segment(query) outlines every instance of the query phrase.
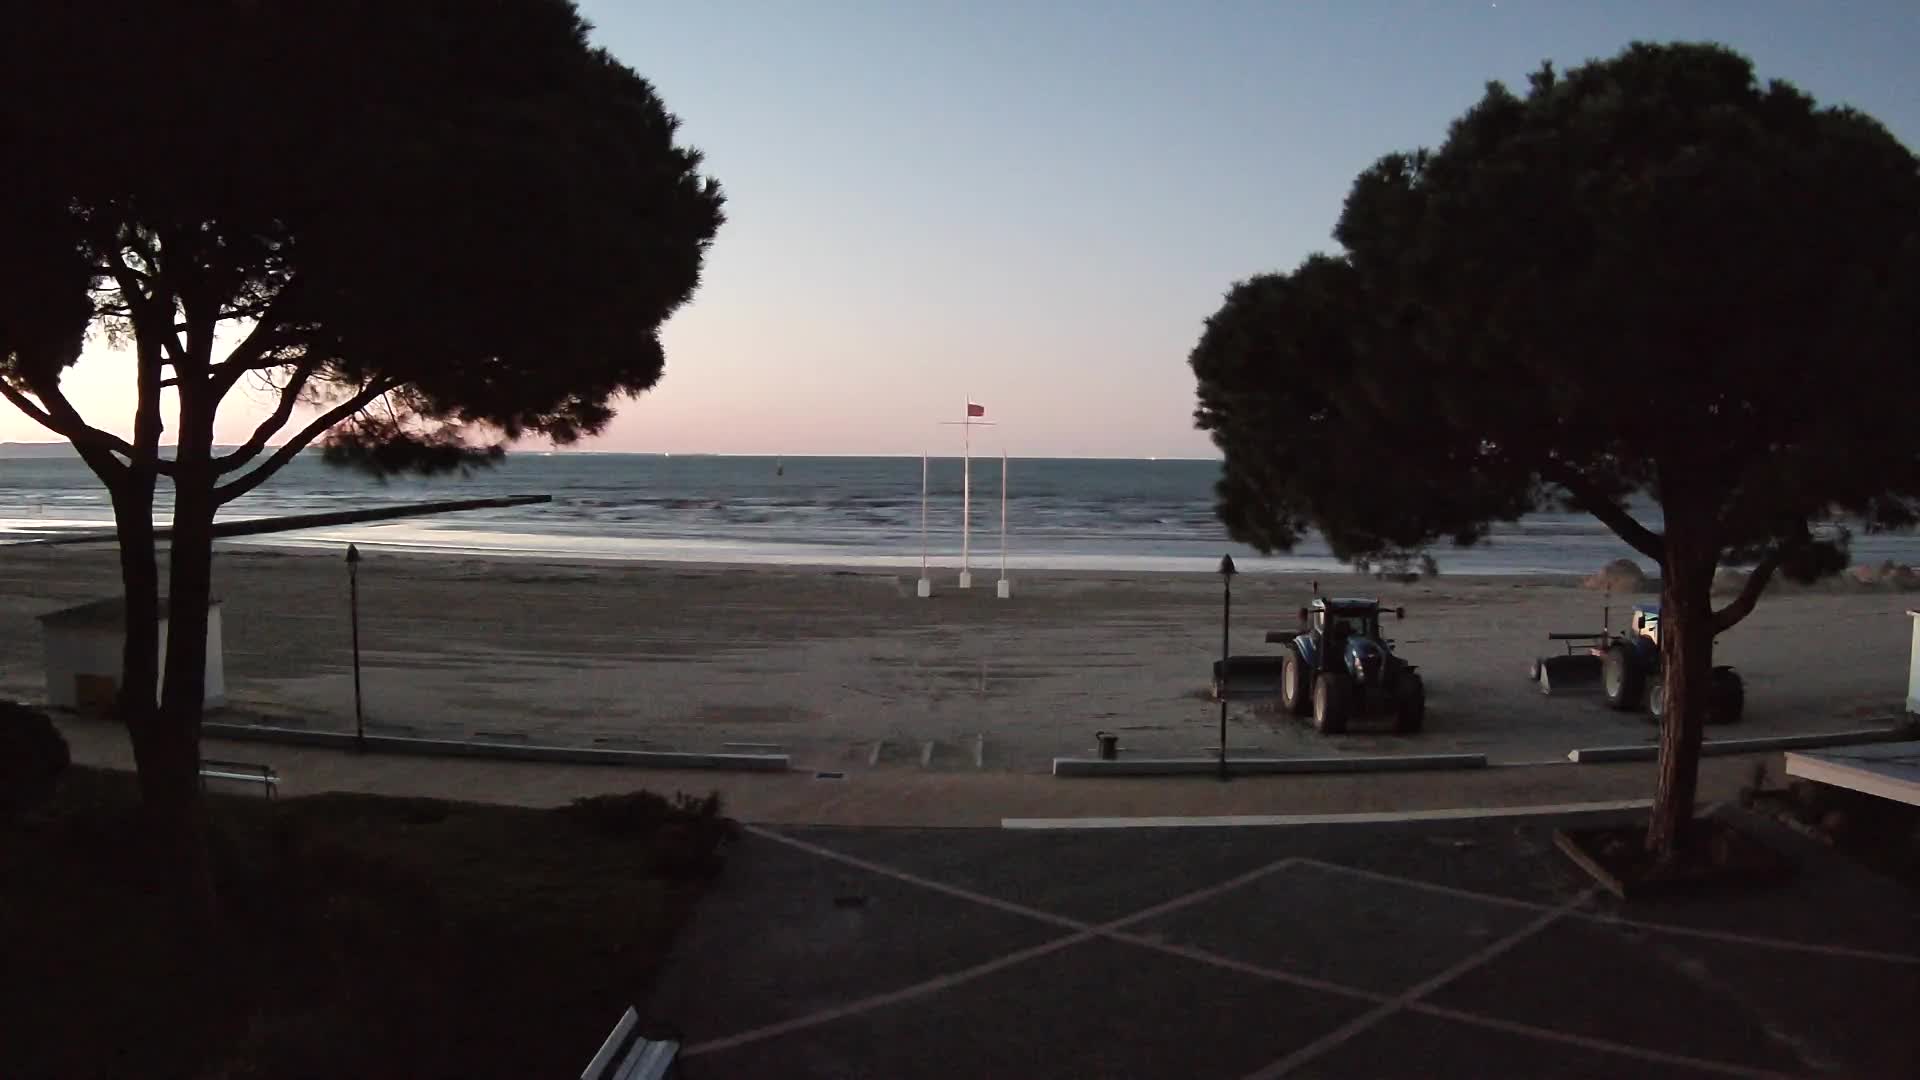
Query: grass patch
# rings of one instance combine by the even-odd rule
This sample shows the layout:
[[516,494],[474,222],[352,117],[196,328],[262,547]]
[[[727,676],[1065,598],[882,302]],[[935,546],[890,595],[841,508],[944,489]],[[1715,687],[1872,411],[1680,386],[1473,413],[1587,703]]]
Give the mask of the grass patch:
[[130,775],[72,768],[52,799],[28,814],[0,822],[0,1012],[7,1077],[547,1076],[576,1074],[626,1006],[644,1000],[670,940],[717,863],[729,828],[715,801],[622,796],[550,811],[354,794],[274,801],[242,796],[212,796],[213,853],[225,911],[213,940],[191,943],[168,918],[142,851],[136,788]]

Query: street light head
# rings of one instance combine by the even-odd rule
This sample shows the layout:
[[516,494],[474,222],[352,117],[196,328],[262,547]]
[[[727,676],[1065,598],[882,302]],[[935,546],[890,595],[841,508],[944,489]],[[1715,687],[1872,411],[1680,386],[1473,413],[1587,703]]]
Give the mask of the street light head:
[[1230,554],[1227,554],[1222,557],[1217,572],[1223,577],[1230,577],[1236,574],[1237,570]]
[[349,565],[357,564],[360,560],[360,555],[355,544],[349,544],[346,555],[346,560]]

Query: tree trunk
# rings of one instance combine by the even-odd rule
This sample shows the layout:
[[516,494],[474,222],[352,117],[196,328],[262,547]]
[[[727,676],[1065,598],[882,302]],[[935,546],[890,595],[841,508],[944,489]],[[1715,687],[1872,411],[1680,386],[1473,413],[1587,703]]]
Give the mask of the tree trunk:
[[169,630],[160,708],[161,722],[169,741],[188,761],[189,782],[179,794],[184,798],[181,839],[191,845],[181,851],[193,876],[190,883],[210,921],[216,912],[211,870],[207,856],[205,803],[197,777],[204,693],[211,586],[212,524],[215,511],[211,457],[212,423],[191,394],[182,393],[180,438],[175,457],[175,503],[169,549]]
[[[154,864],[181,905],[188,927],[210,926],[217,912],[207,841],[204,800],[198,774],[197,727],[189,730],[178,723],[178,714],[156,705],[160,692],[158,568],[152,516],[154,477],[137,473],[114,497],[125,603],[125,636],[118,706],[133,749]],[[178,640],[178,623],[170,619],[169,645]]]
[[125,633],[118,699],[118,717],[127,726],[143,788],[148,777],[150,760],[156,765],[165,752],[156,744],[154,720],[159,690],[157,605],[158,601],[158,571],[152,515],[153,481],[149,475],[143,485],[137,476],[112,492],[120,557],[125,613]]
[[1648,849],[1667,861],[1682,856],[1690,839],[1705,714],[1710,707],[1713,638],[1711,586],[1719,551],[1711,536],[1669,517],[1659,630],[1664,700],[1656,795],[1647,838]]
[[161,708],[197,746],[204,699],[211,579],[213,501],[210,469],[191,469],[183,461],[176,476],[176,499],[169,559],[169,634]]

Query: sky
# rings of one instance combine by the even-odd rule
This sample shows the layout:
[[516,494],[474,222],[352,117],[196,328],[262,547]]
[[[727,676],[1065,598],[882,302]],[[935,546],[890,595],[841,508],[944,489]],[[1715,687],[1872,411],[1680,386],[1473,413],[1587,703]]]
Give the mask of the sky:
[[[584,0],[597,42],[652,81],[730,200],[698,294],[663,329],[668,368],[658,388],[630,403],[588,449],[680,453],[950,454],[966,400],[981,402],[997,426],[976,434],[976,448],[1022,456],[1214,457],[1192,420],[1194,386],[1185,358],[1232,283],[1325,249],[1351,178],[1384,153],[1433,145],[1493,78],[1518,86],[1546,58],[1563,68],[1639,41],[1718,40],[1753,57],[1763,78],[1786,78],[1824,104],[1850,104],[1877,117],[1910,147],[1920,147],[1920,4],[1913,0],[1628,2],[1587,0],[1235,2],[713,0],[709,3]],[[70,376],[69,393],[95,423],[124,433],[132,410],[124,360],[96,341]],[[242,442],[269,402],[235,400],[221,413],[220,440]],[[28,419],[2,409],[0,440],[47,439]]]

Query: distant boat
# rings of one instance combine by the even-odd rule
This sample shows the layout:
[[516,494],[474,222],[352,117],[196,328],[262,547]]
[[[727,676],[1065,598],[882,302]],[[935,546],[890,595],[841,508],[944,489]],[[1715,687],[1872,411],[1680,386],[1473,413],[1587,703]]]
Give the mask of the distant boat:
[[783,460],[777,458],[776,463],[776,476],[784,476],[784,467]]

